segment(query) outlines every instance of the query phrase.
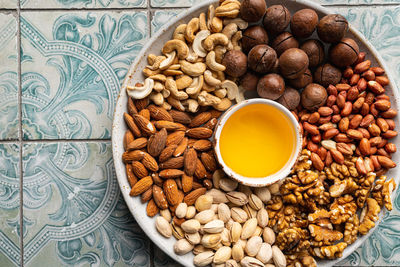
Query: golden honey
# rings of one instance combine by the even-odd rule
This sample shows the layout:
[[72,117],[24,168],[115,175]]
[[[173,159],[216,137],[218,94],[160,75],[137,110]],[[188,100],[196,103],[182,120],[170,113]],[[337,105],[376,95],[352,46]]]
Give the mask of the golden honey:
[[245,177],[262,178],[275,173],[284,167],[284,166],[290,159],[295,147],[295,129],[288,117],[282,112],[273,106],[262,104],[252,104],[239,109],[228,118],[223,127],[220,135],[219,146],[222,158],[226,165],[235,172]]

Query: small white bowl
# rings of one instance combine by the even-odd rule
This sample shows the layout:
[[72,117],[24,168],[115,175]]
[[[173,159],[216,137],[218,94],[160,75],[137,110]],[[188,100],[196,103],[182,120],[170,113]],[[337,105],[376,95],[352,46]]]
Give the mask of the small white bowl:
[[[302,146],[300,128],[296,119],[290,111],[282,105],[274,101],[260,98],[256,98],[252,99],[246,100],[229,108],[220,118],[214,133],[214,147],[217,158],[225,173],[232,178],[245,185],[253,187],[260,187],[269,185],[287,177],[296,161]],[[234,171],[224,162],[220,149],[220,136],[223,128],[228,119],[237,111],[247,106],[256,104],[261,104],[274,107],[275,108],[288,118],[295,132],[295,147],[290,157],[284,166],[278,171],[266,177],[246,177],[239,174]]]

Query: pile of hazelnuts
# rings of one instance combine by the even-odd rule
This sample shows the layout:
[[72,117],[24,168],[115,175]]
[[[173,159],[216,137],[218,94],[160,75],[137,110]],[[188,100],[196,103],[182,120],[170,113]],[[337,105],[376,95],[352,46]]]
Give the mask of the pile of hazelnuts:
[[[232,50],[226,53],[222,62],[226,67],[227,74],[238,79],[239,83],[245,90],[256,91],[260,97],[275,100],[292,110],[296,109],[301,102],[303,107],[312,111],[317,109],[326,102],[327,94],[325,87],[338,84],[342,77],[342,68],[349,66],[356,62],[358,58],[359,48],[356,42],[352,39],[344,37],[348,29],[348,22],[344,17],[338,14],[327,15],[319,20],[318,14],[313,9],[301,9],[293,14],[283,5],[273,5],[267,8],[265,0],[243,0],[240,11],[241,18],[249,23],[249,27],[242,32],[242,51]],[[328,51],[328,63],[325,59],[325,50],[323,42],[330,44]],[[308,39],[313,33],[316,28],[319,39]],[[290,33],[287,29],[290,23]]]

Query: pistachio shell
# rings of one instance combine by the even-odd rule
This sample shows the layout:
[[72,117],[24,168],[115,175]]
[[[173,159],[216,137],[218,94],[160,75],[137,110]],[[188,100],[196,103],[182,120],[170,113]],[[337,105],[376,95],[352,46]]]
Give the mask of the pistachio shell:
[[251,207],[256,210],[258,211],[259,210],[262,208],[263,208],[263,203],[260,198],[256,195],[255,194],[251,194],[249,197],[249,203],[250,207]]
[[257,226],[257,219],[255,218],[251,218],[244,223],[241,235],[241,239],[247,239],[251,237],[255,231]]
[[193,260],[194,264],[197,266],[201,267],[206,266],[212,263],[214,256],[214,252],[210,251],[207,251],[200,253],[195,256]]
[[242,231],[242,225],[240,223],[236,222],[234,222],[231,229],[231,239],[233,243],[237,242],[240,238]]
[[206,195],[211,195],[213,198],[213,203],[217,204],[222,203],[226,203],[230,201],[227,198],[225,193],[217,189],[214,189],[214,188],[206,192]]
[[238,182],[230,178],[222,178],[221,180],[220,178],[219,185],[220,189],[224,190],[225,192],[229,192],[235,190],[237,187],[238,186]]
[[156,228],[160,234],[167,238],[171,237],[172,235],[172,231],[171,227],[169,223],[164,217],[160,216],[157,216],[155,224]]
[[240,262],[242,258],[243,260],[244,255],[244,251],[241,245],[239,244],[235,244],[232,248],[232,258],[236,261]]
[[172,230],[172,234],[175,238],[179,240],[179,239],[183,239],[184,237],[184,232],[181,227],[180,227],[174,223],[172,223],[171,226]]
[[269,220],[268,215],[268,213],[265,208],[260,209],[257,213],[257,217],[258,225],[263,228],[267,226]]
[[275,238],[275,234],[274,232],[271,228],[267,227],[265,229],[264,227],[263,234],[263,238],[264,242],[265,242],[271,245],[274,244],[275,240],[276,236]]
[[196,214],[196,208],[194,206],[190,206],[188,207],[187,208],[187,209],[185,217],[187,219],[192,219]]
[[270,244],[266,243],[262,243],[260,248],[256,256],[256,258],[265,264],[271,260],[272,258],[272,248]]
[[252,256],[252,257],[256,256],[261,246],[262,242],[262,238],[258,236],[253,236],[255,237],[251,237],[248,241],[245,248],[245,251],[248,256]]
[[213,204],[213,197],[210,195],[203,195],[199,197],[198,197],[195,203],[196,210],[199,212],[210,209],[212,204]]
[[178,255],[182,255],[186,254],[191,251],[193,250],[194,246],[191,244],[185,239],[179,239],[174,245],[174,252]]
[[239,267],[238,263],[234,260],[230,259],[231,260],[226,261],[225,266],[226,267]]
[[182,223],[181,226],[182,230],[186,233],[195,233],[199,231],[200,227],[201,226],[199,221],[195,219],[191,219]]
[[220,220],[214,220],[205,224],[203,228],[204,232],[209,233],[219,233],[223,231],[224,227],[224,222]]
[[206,248],[212,248],[219,244],[221,241],[221,235],[219,234],[204,234],[201,240],[201,244]]
[[247,204],[243,206],[243,209],[247,214],[249,218],[256,218],[257,215],[257,211],[254,209],[248,204]]
[[163,209],[165,210],[160,210],[160,215],[163,217],[169,222],[171,221],[172,217],[169,209]]
[[223,246],[217,250],[214,256],[213,262],[217,264],[221,264],[224,263],[231,258],[231,254],[232,250],[230,247],[226,246]]
[[196,245],[200,243],[201,239],[201,237],[199,233],[197,231],[196,233],[190,234],[187,233],[186,232],[185,237],[192,245]]
[[264,264],[260,261],[255,258],[247,256],[240,261],[241,266],[244,267],[264,267]]
[[213,220],[214,215],[215,215],[214,211],[210,210],[205,210],[195,215],[195,219],[198,220],[201,224],[205,224]]
[[276,267],[285,267],[286,265],[286,258],[282,251],[276,246],[272,246],[272,257]]
[[187,210],[187,204],[182,202],[183,203],[179,203],[175,211],[175,216],[178,218],[184,218],[186,216]]
[[218,203],[218,215],[219,219],[223,221],[224,223],[228,222],[228,221],[231,217],[231,212],[228,206],[224,203],[220,203],[219,205]]
[[254,192],[264,204],[268,204],[267,203],[271,198],[271,194],[268,188],[266,187],[259,187],[254,189]]
[[241,192],[234,191],[226,193],[226,196],[229,201],[235,205],[240,206],[242,206],[248,203],[248,199],[247,195]]
[[233,220],[240,223],[244,223],[248,218],[248,216],[246,212],[242,209],[238,207],[235,207],[231,209],[231,215]]
[[221,243],[225,246],[231,246],[231,242],[230,231],[226,228],[225,227],[221,233]]

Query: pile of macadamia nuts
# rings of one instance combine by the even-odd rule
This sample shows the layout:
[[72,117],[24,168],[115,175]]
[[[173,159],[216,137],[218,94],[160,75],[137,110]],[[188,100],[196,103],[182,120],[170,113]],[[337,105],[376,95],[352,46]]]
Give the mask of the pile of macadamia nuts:
[[[293,14],[283,5],[274,5],[267,7],[265,0],[243,0],[240,11],[241,18],[249,23],[249,27],[243,30],[241,43],[243,50],[232,50],[226,53],[222,63],[226,66],[225,72],[229,75],[236,78],[243,89],[247,91],[256,91],[260,97],[275,100],[292,110],[296,109],[301,102],[302,106],[311,111],[316,110],[326,102],[327,97],[326,86],[338,84],[342,78],[342,68],[354,64],[358,58],[359,48],[354,40],[344,37],[348,29],[348,22],[344,17],[338,14],[327,15],[320,19],[315,11],[311,9],[301,9]],[[316,29],[319,39],[309,39]],[[326,58],[324,43],[330,44]]]

